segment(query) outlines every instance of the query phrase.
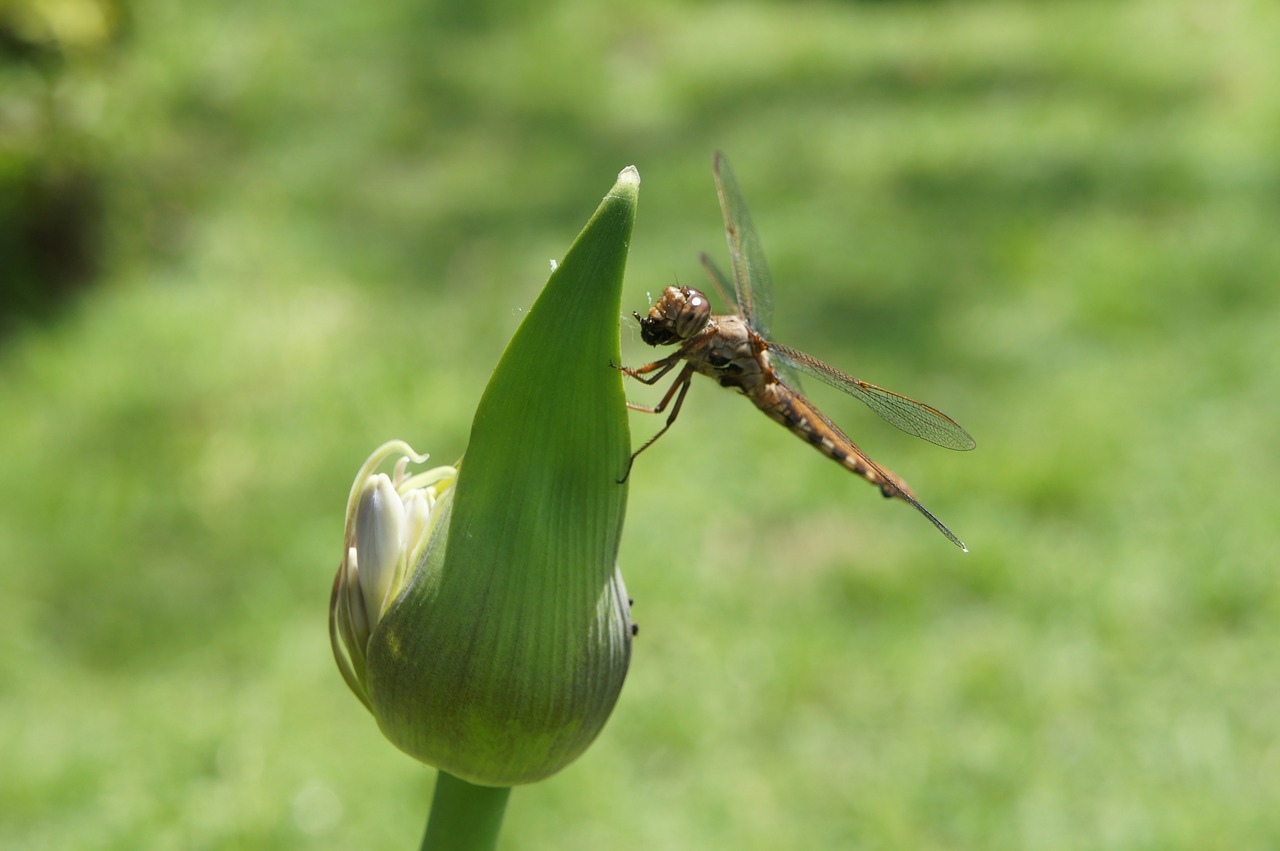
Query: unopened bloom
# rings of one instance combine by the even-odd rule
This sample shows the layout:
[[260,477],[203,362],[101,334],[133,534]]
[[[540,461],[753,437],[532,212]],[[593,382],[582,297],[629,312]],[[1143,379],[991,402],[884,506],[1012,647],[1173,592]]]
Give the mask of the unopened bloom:
[[[617,564],[627,493],[623,479],[630,453],[625,397],[621,386],[618,326],[622,278],[638,193],[638,174],[627,168],[557,267],[502,356],[476,409],[463,466],[410,474],[407,465],[424,460],[404,443],[386,444],[361,467],[349,500],[343,558],[331,603],[331,631],[339,668],[389,740],[406,753],[472,785],[509,786],[541,780],[574,761],[599,734],[617,702],[629,665],[632,642],[630,604]],[[398,453],[394,474],[378,474],[376,468]]]
[[[347,503],[343,555],[331,593],[330,634],[335,658],[346,681],[358,698],[368,707],[366,664],[368,645],[372,632],[395,597],[403,590],[410,566],[416,563],[451,496],[458,469],[446,465],[409,476],[408,464],[422,464],[428,456],[419,454],[403,441],[389,441],[373,452],[358,472]],[[391,476],[375,470],[398,454]]]

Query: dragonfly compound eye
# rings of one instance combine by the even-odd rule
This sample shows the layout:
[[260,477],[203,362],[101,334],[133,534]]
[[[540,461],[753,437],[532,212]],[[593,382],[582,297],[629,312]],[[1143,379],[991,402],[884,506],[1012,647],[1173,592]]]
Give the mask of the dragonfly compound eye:
[[688,339],[699,333],[707,325],[711,314],[709,301],[702,294],[695,290],[689,290],[675,320],[675,333],[681,339]]

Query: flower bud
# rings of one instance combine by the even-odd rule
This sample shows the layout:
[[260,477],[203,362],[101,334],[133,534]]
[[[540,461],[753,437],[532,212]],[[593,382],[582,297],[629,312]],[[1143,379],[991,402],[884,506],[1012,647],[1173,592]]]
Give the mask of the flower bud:
[[[599,733],[617,701],[629,663],[632,636],[630,605],[616,561],[628,490],[622,480],[630,450],[621,374],[610,366],[620,361],[618,334],[622,277],[640,180],[633,168],[625,171],[550,278],[495,370],[476,413],[464,464],[409,476],[406,465],[424,460],[403,442],[384,445],[361,469],[349,499],[345,555],[335,584],[330,617],[335,655],[348,683],[394,745],[427,764],[474,784],[504,787],[543,779],[573,761]],[[392,477],[376,473],[377,467],[395,452],[402,455]]]

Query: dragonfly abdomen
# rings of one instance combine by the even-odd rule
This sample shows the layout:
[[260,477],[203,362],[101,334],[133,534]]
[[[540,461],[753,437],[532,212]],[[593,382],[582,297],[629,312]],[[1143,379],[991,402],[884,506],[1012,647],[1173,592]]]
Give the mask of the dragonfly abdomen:
[[817,410],[783,384],[774,382],[755,394],[749,394],[758,407],[772,419],[787,428],[827,457],[835,461],[879,488],[884,497],[913,497],[912,492],[901,479],[872,463],[851,440],[827,421]]

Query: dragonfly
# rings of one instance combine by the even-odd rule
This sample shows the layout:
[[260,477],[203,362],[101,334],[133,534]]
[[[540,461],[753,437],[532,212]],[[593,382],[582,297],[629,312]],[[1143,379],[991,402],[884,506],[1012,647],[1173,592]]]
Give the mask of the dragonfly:
[[907,433],[952,450],[972,450],[976,443],[956,421],[930,406],[852,376],[808,354],[768,339],[773,310],[772,280],[760,242],[728,160],[718,151],[712,165],[725,228],[733,276],[731,298],[729,282],[704,252],[699,258],[715,290],[733,312],[713,315],[709,300],[699,289],[669,285],[645,316],[634,312],[643,342],[652,346],[679,345],[672,354],[641,367],[618,367],[625,375],[652,386],[683,363],[682,369],[657,405],[650,407],[627,403],[632,410],[656,414],[670,411],[663,427],[630,457],[624,482],[637,456],[656,442],[676,420],[695,373],[702,374],[746,396],[771,419],[778,422],[823,454],[877,487],[884,497],[904,501],[924,515],[947,539],[967,553],[966,545],[917,499],[904,480],[872,460],[800,390],[800,374],[811,376],[861,401],[889,423]]

